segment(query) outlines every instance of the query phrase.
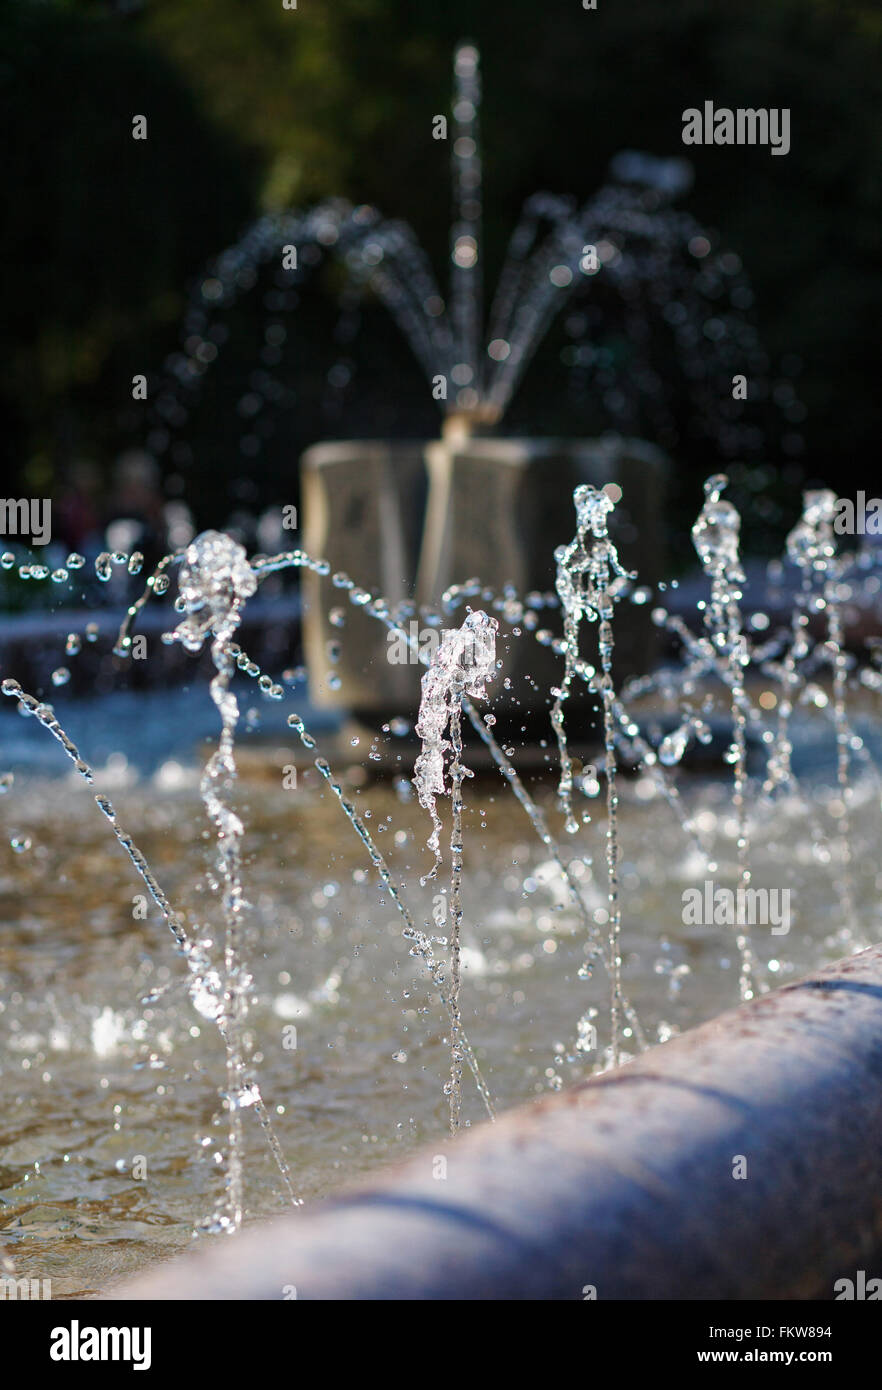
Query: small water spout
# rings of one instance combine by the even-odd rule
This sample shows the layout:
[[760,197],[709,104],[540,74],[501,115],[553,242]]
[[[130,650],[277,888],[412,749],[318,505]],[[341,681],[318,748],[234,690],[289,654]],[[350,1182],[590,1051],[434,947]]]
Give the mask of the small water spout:
[[849,659],[845,648],[839,587],[841,577],[833,522],[836,514],[837,496],[830,488],[805,491],[803,516],[787,537],[788,556],[801,570],[802,586],[794,613],[793,639],[786,669],[788,680],[792,684],[796,662],[806,651],[805,633],[816,580],[821,582],[821,601],[826,623],[825,655],[833,671],[833,712],[836,746],[837,778],[840,805],[837,820],[838,859],[841,867],[840,895],[842,900],[846,937],[850,937],[856,926],[853,882],[851,812],[852,788],[850,779],[851,749],[854,739],[847,708],[847,686]]
[[[705,625],[713,648],[723,660],[731,696],[730,706],[733,724],[731,759],[733,770],[733,801],[737,822],[738,893],[745,894],[751,882],[750,847],[746,794],[747,772],[747,750],[746,733],[748,702],[744,685],[744,672],[749,658],[740,612],[741,587],[745,578],[739,554],[740,516],[736,508],[720,496],[728,483],[726,475],[714,475],[705,482],[705,503],[692,529],[693,542],[700,560],[711,581],[711,599],[705,611]],[[753,998],[755,962],[748,932],[739,924],[735,937],[741,963],[739,985],[741,998],[745,1001]]]
[[[573,777],[564,719],[564,706],[579,668],[579,635],[583,618],[596,623],[601,671],[591,682],[591,688],[600,691],[603,708],[607,824],[606,837],[607,879],[609,910],[608,943],[611,996],[611,1059],[614,1066],[620,1062],[620,1031],[624,1002],[622,992],[620,943],[621,919],[618,882],[617,785],[617,730],[616,697],[612,675],[614,640],[612,621],[614,608],[612,585],[615,579],[629,580],[634,577],[622,566],[615,546],[608,535],[607,520],[622,492],[614,483],[600,490],[584,484],[574,491],[578,533],[571,543],[554,551],[557,564],[556,586],[563,612],[565,672],[561,686],[553,690],[552,722],[558,741],[561,769],[558,793],[568,833],[576,833],[579,827],[572,808]],[[587,961],[582,974],[589,973]]]
[[452,718],[459,713],[463,696],[486,699],[486,682],[495,675],[496,663],[495,643],[498,621],[482,612],[469,613],[459,630],[445,630],[428,668],[422,677],[420,709],[415,729],[422,743],[422,751],[416,760],[413,779],[421,804],[431,815],[433,830],[427,844],[435,858],[435,865],[427,878],[433,878],[442,861],[440,842],[442,826],[437,810],[436,797],[447,793],[445,778],[445,752],[451,746],[445,737]]
[[[433,984],[437,988],[453,1029],[457,1006],[445,978],[442,964],[435,959],[432,941],[417,925],[399,887],[395,884],[390,868],[375,842],[366,824],[336,778],[327,760],[320,756],[314,759],[314,765],[332,791],[345,815],[367,850],[372,863],[405,923],[404,936],[411,944],[411,954],[421,959]],[[460,1048],[471,1071],[490,1120],[495,1120],[495,1110],[491,1096],[460,1020],[458,1027]],[[311,751],[316,745],[298,714],[292,713],[288,718],[288,725],[297,731],[304,747]]]
[[460,1125],[462,1089],[462,1064],[460,988],[461,978],[463,811],[462,781],[473,774],[463,765],[461,721],[463,697],[486,699],[486,682],[496,674],[496,635],[499,622],[482,611],[469,612],[460,630],[447,630],[422,680],[422,696],[415,730],[422,743],[422,751],[416,760],[413,779],[421,805],[430,812],[433,828],[428,844],[435,857],[435,865],[422,882],[434,876],[441,863],[440,837],[442,826],[435,799],[447,791],[445,780],[445,752],[450,748],[451,805],[452,809],[450,905],[451,917],[450,960],[451,1042],[451,1075],[448,1089],[451,1133],[456,1133]]
[[227,1053],[227,1083],[225,1101],[229,1124],[229,1148],[226,1175],[226,1211],[210,1228],[233,1233],[241,1225],[244,1197],[242,1110],[260,1099],[256,1082],[250,1077],[244,1029],[252,980],[242,954],[242,919],[246,907],[241,880],[241,844],[245,830],[241,820],[229,805],[229,795],[236,777],[235,738],[239,709],[230,685],[235,666],[229,647],[240,623],[243,605],[257,589],[258,581],[243,547],[222,533],[207,530],[187,547],[180,573],[180,605],[187,615],[171,635],[195,654],[209,638],[216,671],[209,688],[221,720],[221,731],[216,748],[207,762],[200,783],[203,804],[217,834],[217,861],[222,883],[222,910],[225,923],[224,966],[219,1018]]

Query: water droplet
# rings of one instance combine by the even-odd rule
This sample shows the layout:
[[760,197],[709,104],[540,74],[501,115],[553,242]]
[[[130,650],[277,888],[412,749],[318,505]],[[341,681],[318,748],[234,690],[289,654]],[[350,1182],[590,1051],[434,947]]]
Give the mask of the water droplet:
[[659,760],[666,766],[672,766],[678,763],[682,758],[688,745],[690,733],[690,725],[688,722],[666,736],[659,745],[658,754]]

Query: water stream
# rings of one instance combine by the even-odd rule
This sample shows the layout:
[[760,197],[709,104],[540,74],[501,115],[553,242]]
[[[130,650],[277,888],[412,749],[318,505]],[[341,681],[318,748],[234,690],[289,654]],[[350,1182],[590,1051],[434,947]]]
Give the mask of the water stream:
[[[24,689],[15,671],[0,671],[0,893],[5,923],[0,952],[0,1258],[5,1272],[52,1279],[56,1294],[87,1293],[193,1239],[221,1238],[249,1220],[312,1200],[423,1141],[443,1149],[463,1126],[492,1122],[500,1109],[610,1067],[779,982],[878,938],[881,875],[874,869],[880,810],[878,715],[882,646],[857,662],[846,641],[853,611],[871,607],[879,590],[878,554],[838,550],[829,490],[808,492],[777,571],[797,576],[783,624],[750,591],[740,551],[742,520],[719,473],[708,480],[692,534],[705,585],[692,613],[624,570],[614,540],[619,486],[576,488],[571,536],[548,537],[557,565],[555,596],[498,594],[468,576],[419,617],[441,634],[432,652],[416,643],[412,615],[301,548],[254,555],[223,530],[190,535],[144,577],[137,549],[69,556],[53,568],[23,551],[4,551],[0,567],[57,598],[93,583],[124,610],[110,650],[131,671],[149,612],[170,609],[162,641],[211,660],[210,677],[173,689],[71,695],[71,670],[104,637],[94,619],[67,634],[53,660],[51,703]],[[770,365],[746,316],[752,297],[740,264],[674,203],[689,181],[682,162],[620,155],[610,183],[584,204],[542,193],[527,201],[484,316],[479,54],[463,44],[454,58],[449,305],[408,226],[340,200],[260,219],[199,278],[154,411],[150,450],[168,450],[230,333],[224,318],[239,296],[263,285],[269,318],[261,364],[238,403],[249,459],[262,447],[252,423],[288,389],[274,374],[304,279],[332,255],[345,267],[344,313],[373,293],[393,312],[445,412],[467,428],[500,420],[552,320],[567,304],[572,374],[597,385],[623,425],[637,398],[665,428],[665,384],[657,368],[661,328],[718,454],[740,456],[756,444],[755,428],[731,399],[734,370],[759,383]],[[263,670],[248,652],[242,624],[268,578],[281,584],[305,569],[320,577],[343,644],[348,602],[411,648],[416,722],[392,708],[380,731],[344,735],[310,706],[298,671]],[[510,683],[506,653],[535,641],[560,659],[555,685],[523,696],[550,716],[538,749],[509,728],[498,738],[494,702]],[[646,607],[678,653],[623,682],[616,668],[616,634],[632,606]],[[595,291],[620,303],[633,352],[625,372],[605,361],[584,306]],[[763,893],[787,896],[787,918],[760,913]],[[697,894],[706,917],[690,919],[686,903]]]
[[[139,1214],[130,1233],[140,1261],[193,1230],[222,1234],[249,1216],[324,1190],[361,1166],[349,1158],[324,1165],[330,1135],[353,1137],[341,1112],[355,1049],[362,1101],[378,1156],[438,1132],[439,1097],[452,1132],[532,1092],[620,1062],[637,1050],[818,960],[861,945],[875,933],[879,884],[859,848],[876,834],[881,800],[869,719],[880,688],[877,669],[854,664],[843,646],[843,607],[872,576],[862,555],[835,553],[828,495],[810,494],[787,551],[804,580],[791,626],[752,641],[744,618],[737,517],[721,476],[709,480],[694,539],[711,587],[692,627],[657,604],[654,617],[683,640],[680,662],[616,689],[614,610],[647,596],[619,563],[606,527],[618,490],[576,490],[576,540],[557,549],[562,683],[550,693],[547,773],[525,779],[493,734],[493,688],[505,674],[496,633],[548,641],[525,602],[508,592],[444,631],[423,675],[419,720],[385,724],[384,742],[417,740],[412,779],[347,790],[354,763],[336,775],[299,713],[283,723],[312,758],[317,782],[268,786],[262,764],[243,779],[237,761],[239,706],[233,682],[253,682],[271,708],[291,695],[235,641],[243,611],[265,575],[307,567],[329,578],[329,565],[300,551],[251,558],[224,534],[209,531],[160,566],[129,605],[114,651],[130,653],[145,594],[166,602],[176,576],[179,623],[167,635],[196,655],[208,642],[215,671],[208,690],[220,723],[201,771],[174,763],[179,781],[123,779],[120,794],[93,793],[101,816],[85,822],[70,782],[50,792],[43,776],[2,775],[11,943],[5,948],[1,1065],[22,1090],[0,1150],[7,1248],[64,1251],[68,1286],[99,1279],[120,1226],[114,1184]],[[715,917],[697,932],[686,925],[683,886],[731,883],[736,903],[756,884],[793,893],[793,932]],[[54,710],[6,675],[1,691],[61,747],[80,786],[104,787]],[[597,765],[576,767],[568,749],[565,693],[578,680],[596,693]],[[681,770],[690,744],[714,717],[728,719],[730,777]],[[100,841],[101,823],[109,825],[145,895],[120,935],[121,866]],[[384,600],[335,573],[330,588],[412,641]],[[500,779],[472,776],[461,715],[489,749]],[[322,1119],[288,1123],[309,1102],[309,1065],[319,1065]],[[202,1217],[182,1219],[171,1171],[202,1204]],[[72,1230],[103,1253],[68,1265]],[[166,951],[139,905],[149,900],[170,931]],[[437,891],[449,798],[449,887]],[[65,1178],[70,1165],[98,1165],[78,1193]],[[205,1116],[199,1136],[179,1108],[186,1095]],[[117,1099],[103,1130],[94,1102],[104,1089]],[[217,1032],[225,1080],[211,1061],[205,1024]],[[127,1150],[102,1179],[98,1157],[109,1146]],[[675,703],[675,733],[655,729],[660,708]],[[598,637],[594,663],[584,660],[583,618]],[[313,1030],[305,1079],[298,1030]],[[75,1139],[82,1105],[90,1118],[84,1151]],[[243,1121],[254,1110],[266,1160]],[[451,616],[472,585],[445,596]],[[463,1090],[464,1067],[474,1081],[478,1110]],[[598,960],[609,977],[605,1000],[593,968]],[[207,856],[198,822],[210,828],[215,852]],[[143,1132],[148,1113],[159,1127],[155,1144]],[[215,1167],[207,1176],[198,1156],[207,1149]],[[93,717],[73,702],[72,722]],[[132,1176],[140,1158],[151,1181]]]

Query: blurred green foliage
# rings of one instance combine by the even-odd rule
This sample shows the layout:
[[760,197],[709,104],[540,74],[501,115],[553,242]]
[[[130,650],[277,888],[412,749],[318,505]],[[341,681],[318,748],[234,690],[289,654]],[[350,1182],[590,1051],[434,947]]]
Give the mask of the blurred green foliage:
[[[6,275],[0,338],[5,368],[2,380],[7,445],[32,491],[49,487],[74,457],[106,457],[123,443],[119,409],[131,400],[131,374],[146,370],[177,334],[182,288],[219,238],[230,237],[248,214],[257,186],[233,141],[200,113],[196,98],[166,59],[131,26],[83,13],[69,5],[6,3],[0,14],[0,119],[4,133],[6,192],[0,228],[0,256]],[[132,141],[132,116],[149,113],[149,140]]]
[[[33,490],[52,485],[77,457],[102,465],[142,437],[143,418],[129,397],[132,373],[155,370],[176,342],[185,287],[201,265],[261,210],[338,194],[411,220],[444,281],[449,207],[447,146],[430,138],[432,114],[449,110],[451,54],[458,39],[472,37],[483,51],[486,277],[490,286],[522,200],[540,187],[587,197],[602,181],[611,155],[625,147],[681,155],[681,111],[691,105],[791,107],[793,148],[785,159],[758,148],[690,148],[697,178],[687,206],[741,255],[757,290],[758,319],[771,354],[798,354],[804,364],[799,386],[807,407],[805,473],[837,480],[864,467],[881,423],[875,377],[882,299],[879,250],[882,184],[882,14],[877,0],[600,0],[596,12],[569,0],[301,0],[293,12],[276,0],[158,0],[120,5],[6,1],[0,14],[0,101],[9,159],[0,251],[9,282],[4,298],[2,394],[13,467]],[[387,397],[378,410],[357,397],[344,433],[432,429],[435,416],[395,331],[371,315],[379,359],[388,351],[395,368],[367,375],[366,384]],[[211,427],[210,412],[191,444],[203,457],[191,503],[217,522],[243,469],[229,430]],[[279,495],[272,471],[327,428],[307,361],[297,411],[251,489],[255,499]],[[318,309],[305,323],[300,353],[325,334]],[[131,141],[132,114],[149,115],[149,141]],[[220,376],[209,397],[219,409],[226,380]],[[248,339],[247,305],[238,331]]]

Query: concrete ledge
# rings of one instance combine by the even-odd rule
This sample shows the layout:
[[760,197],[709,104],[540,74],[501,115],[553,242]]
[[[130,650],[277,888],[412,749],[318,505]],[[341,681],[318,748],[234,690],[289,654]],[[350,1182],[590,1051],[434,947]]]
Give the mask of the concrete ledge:
[[[882,1273],[873,1263],[882,1247],[882,947],[877,946],[776,991],[664,1045],[618,1071],[508,1113],[494,1126],[475,1128],[454,1142],[444,1140],[354,1191],[151,1270],[113,1292],[113,1297],[155,1299],[280,1299],[294,1285],[299,1299],[576,1299],[591,1285],[600,1299],[832,1299],[836,1279]],[[732,1177],[739,1155],[746,1161],[746,1179]]]

